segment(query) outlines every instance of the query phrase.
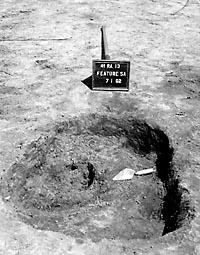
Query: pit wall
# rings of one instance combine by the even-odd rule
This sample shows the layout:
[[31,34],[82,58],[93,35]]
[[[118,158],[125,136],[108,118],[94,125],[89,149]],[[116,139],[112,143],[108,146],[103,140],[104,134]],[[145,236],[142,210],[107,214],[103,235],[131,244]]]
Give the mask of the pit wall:
[[109,118],[104,116],[99,118],[96,124],[90,127],[91,131],[94,133],[104,135],[124,135],[127,139],[127,145],[134,149],[135,152],[146,155],[151,152],[155,152],[157,155],[156,166],[158,178],[161,180],[166,190],[166,194],[164,198],[162,210],[162,215],[165,225],[163,232],[164,235],[177,229],[189,223],[194,217],[195,212],[191,205],[188,190],[182,187],[180,178],[178,177],[178,173],[181,169],[177,170],[173,161],[174,153],[174,148],[170,144],[168,136],[157,126],[153,126],[147,123],[143,120],[134,119],[130,117],[120,118],[122,119]]
[[[180,169],[176,170],[176,166],[173,161],[174,155],[174,149],[170,144],[168,136],[157,126],[149,124],[143,120],[139,120],[129,116],[124,116],[116,117],[105,115],[92,114],[88,116],[83,116],[80,118],[76,118],[57,124],[54,130],[50,130],[51,135],[46,138],[31,143],[27,148],[27,153],[24,154],[24,160],[32,163],[29,164],[38,164],[42,165],[45,160],[46,155],[53,138],[53,133],[56,134],[63,132],[77,134],[88,133],[96,135],[108,136],[125,137],[126,139],[124,146],[128,147],[138,154],[146,155],[153,152],[156,153],[157,157],[156,162],[157,176],[162,182],[166,191],[166,194],[163,201],[162,210],[162,217],[165,224],[163,235],[164,235],[190,223],[194,216],[194,210],[191,206],[188,190],[181,186],[181,181],[178,175]],[[47,143],[44,147],[44,139]],[[23,165],[19,165],[18,169]]]

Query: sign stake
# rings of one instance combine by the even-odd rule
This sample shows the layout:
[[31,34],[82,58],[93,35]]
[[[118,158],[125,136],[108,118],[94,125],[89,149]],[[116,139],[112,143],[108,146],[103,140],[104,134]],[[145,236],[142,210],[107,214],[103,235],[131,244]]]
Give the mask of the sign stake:
[[129,83],[130,65],[130,61],[112,60],[110,60],[110,57],[108,47],[106,32],[105,26],[102,26],[100,30],[101,30],[101,59],[99,60],[93,60],[92,63],[93,63],[92,70],[93,71],[92,76],[90,76],[82,81],[88,88],[92,90],[107,91],[129,91]]
[[106,59],[104,60],[109,60],[110,58],[109,54],[108,53],[108,45],[107,41],[106,30],[105,26],[102,26],[101,29],[101,58],[102,60]]

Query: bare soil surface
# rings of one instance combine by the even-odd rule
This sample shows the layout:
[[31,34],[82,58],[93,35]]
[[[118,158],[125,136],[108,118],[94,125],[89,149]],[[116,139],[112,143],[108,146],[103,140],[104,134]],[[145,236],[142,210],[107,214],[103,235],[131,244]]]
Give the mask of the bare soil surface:
[[[63,0],[49,1],[5,0],[0,2],[0,164],[0,172],[3,180],[13,178],[14,172],[18,182],[8,180],[13,186],[1,190],[2,198],[0,202],[0,254],[16,254],[139,254],[200,254],[200,220],[199,216],[200,204],[199,194],[200,176],[199,172],[200,116],[199,104],[200,88],[200,46],[199,41],[200,7],[198,1],[191,0],[186,8],[172,16],[184,3],[178,0],[164,1],[125,0],[121,1]],[[155,159],[153,154],[142,156],[123,146],[125,139],[111,136],[100,139],[98,134],[73,134],[69,136],[67,132],[55,133],[55,127],[76,116],[81,121],[83,115],[95,113],[119,116],[127,115],[158,125],[167,134],[174,149],[174,163],[181,187],[189,192],[191,207],[196,211],[193,221],[162,237],[163,223],[159,218],[160,205],[163,200],[163,187],[156,175],[139,177],[125,183],[112,183],[112,176],[124,167],[131,167],[137,170],[155,165]],[[100,29],[101,25],[106,25],[110,54],[112,60],[131,60],[130,92],[92,92],[80,81],[91,75],[92,59],[100,59]],[[59,150],[42,147],[45,157],[43,170],[35,167],[35,163],[44,159],[34,152],[33,145],[39,146],[41,141],[56,145],[57,140]],[[53,200],[58,192],[61,200]],[[156,198],[152,206],[147,202],[152,200]],[[75,203],[70,205],[72,195]],[[93,170],[97,176],[92,179]],[[66,171],[71,173],[66,178]],[[25,176],[26,183],[21,182]]]

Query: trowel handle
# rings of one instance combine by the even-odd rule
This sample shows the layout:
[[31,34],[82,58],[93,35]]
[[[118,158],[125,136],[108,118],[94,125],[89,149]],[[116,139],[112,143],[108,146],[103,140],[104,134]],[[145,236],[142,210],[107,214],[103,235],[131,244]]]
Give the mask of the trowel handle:
[[105,26],[102,26],[101,29],[101,59],[109,60],[110,58],[109,54],[108,53],[108,46],[106,34]]

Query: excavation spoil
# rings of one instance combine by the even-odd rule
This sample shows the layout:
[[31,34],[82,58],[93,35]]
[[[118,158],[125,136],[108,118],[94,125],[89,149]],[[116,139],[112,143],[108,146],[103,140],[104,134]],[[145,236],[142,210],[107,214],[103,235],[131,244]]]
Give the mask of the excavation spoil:
[[[181,188],[179,180],[176,176],[172,163],[173,155],[173,150],[165,133],[157,127],[153,127],[145,122],[128,116],[119,117],[97,115],[92,115],[79,117],[57,124],[54,130],[49,131],[49,136],[42,137],[29,145],[21,161],[16,163],[9,169],[2,182],[1,191],[4,201],[10,203],[20,219],[38,229],[56,231],[76,237],[80,242],[80,238],[89,238],[96,242],[103,238],[112,239],[147,239],[154,238],[175,230],[188,222],[191,217],[190,203],[187,192]],[[120,171],[127,167],[137,170],[153,167],[157,167],[157,172],[147,176],[134,176],[132,180],[124,181],[113,181],[113,177]]]

